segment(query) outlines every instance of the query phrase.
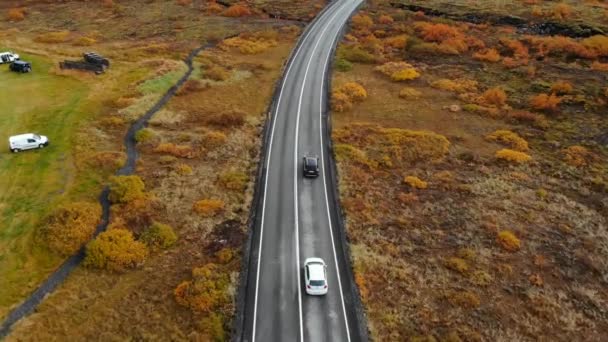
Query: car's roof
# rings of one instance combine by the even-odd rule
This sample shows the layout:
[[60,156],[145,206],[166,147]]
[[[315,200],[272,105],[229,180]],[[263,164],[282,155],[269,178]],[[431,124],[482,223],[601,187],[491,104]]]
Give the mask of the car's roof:
[[23,61],[16,61],[12,63],[16,64],[29,64],[29,62]]
[[8,139],[11,141],[13,141],[22,139],[33,138],[34,136],[34,134],[32,133],[25,133],[27,134],[23,134],[12,136]]
[[325,280],[325,278],[324,265],[323,265],[319,263],[311,263],[313,264],[308,264],[309,274],[309,279],[312,280]]
[[315,165],[317,163],[318,159],[318,157],[311,156],[307,156],[306,158],[305,156],[306,163]]

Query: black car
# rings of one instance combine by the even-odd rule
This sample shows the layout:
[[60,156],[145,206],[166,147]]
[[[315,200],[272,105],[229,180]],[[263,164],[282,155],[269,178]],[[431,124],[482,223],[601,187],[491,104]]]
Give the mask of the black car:
[[32,70],[31,64],[29,62],[23,61],[17,60],[19,61],[14,61],[10,66],[10,70],[15,72],[19,72],[24,73],[31,72]]
[[306,156],[302,159],[304,159],[303,166],[303,173],[304,177],[317,177],[319,174],[319,158],[316,156]]

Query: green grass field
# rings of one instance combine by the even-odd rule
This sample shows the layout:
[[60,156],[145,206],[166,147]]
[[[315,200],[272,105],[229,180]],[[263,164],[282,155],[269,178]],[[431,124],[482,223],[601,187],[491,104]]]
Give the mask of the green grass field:
[[[0,318],[5,316],[11,307],[19,302],[41,282],[62,260],[35,242],[35,234],[42,217],[67,193],[74,171],[71,152],[78,123],[87,117],[88,112],[84,110],[84,103],[90,88],[82,82],[70,77],[60,76],[49,73],[52,64],[47,60],[34,56],[21,56],[32,63],[34,71],[28,75],[10,72],[7,65],[0,65],[0,140]],[[8,148],[8,136],[30,132],[49,136],[50,146],[42,150],[33,150],[12,154]]]

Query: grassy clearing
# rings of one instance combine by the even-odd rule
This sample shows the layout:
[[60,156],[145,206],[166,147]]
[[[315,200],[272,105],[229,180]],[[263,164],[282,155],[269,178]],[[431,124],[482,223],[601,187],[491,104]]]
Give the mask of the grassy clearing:
[[[89,117],[90,113],[84,110],[84,98],[88,95],[89,89],[84,83],[69,77],[54,76],[47,73],[52,66],[47,59],[26,55],[21,57],[32,62],[34,66],[34,72],[26,75],[9,72],[7,66],[2,66],[0,84],[3,90],[0,94],[2,115],[0,119],[0,141],[2,141],[2,151],[0,155],[0,227],[0,268],[2,272],[0,279],[0,317],[4,316],[8,307],[13,304],[34,288],[47,275],[50,270],[58,265],[59,258],[47,252],[45,248],[33,243],[34,235],[41,218],[53,204],[60,200],[71,185],[70,180],[73,168],[72,152],[75,134],[74,127]],[[16,154],[11,154],[8,149],[8,136],[28,132],[37,132],[49,137],[51,144],[48,148]]]

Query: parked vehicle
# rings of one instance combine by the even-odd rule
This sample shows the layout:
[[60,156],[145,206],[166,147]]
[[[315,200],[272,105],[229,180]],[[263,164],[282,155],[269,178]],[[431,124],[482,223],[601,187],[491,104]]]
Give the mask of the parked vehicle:
[[316,156],[305,156],[303,159],[303,173],[304,177],[317,177],[319,174],[319,158]]
[[12,63],[20,59],[20,57],[19,55],[12,52],[0,52],[0,64]]
[[41,149],[49,145],[49,141],[47,137],[32,133],[28,133],[26,134],[22,134],[9,137],[9,147],[12,152],[16,153],[25,150],[37,148]]
[[306,293],[310,295],[323,295],[327,294],[328,290],[327,276],[326,271],[327,267],[322,258],[316,258],[307,258],[304,263],[305,273],[305,279]]
[[16,72],[27,73],[32,71],[32,68],[30,63],[25,61],[19,61],[21,60],[13,62],[10,66],[10,70]]

